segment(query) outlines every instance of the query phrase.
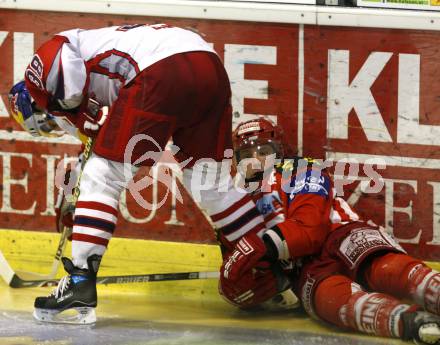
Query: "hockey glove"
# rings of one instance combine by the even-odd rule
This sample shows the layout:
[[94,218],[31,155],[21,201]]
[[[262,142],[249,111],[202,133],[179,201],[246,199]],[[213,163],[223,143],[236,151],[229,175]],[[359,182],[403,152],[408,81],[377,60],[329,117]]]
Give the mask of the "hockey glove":
[[288,279],[282,270],[278,263],[270,262],[266,260],[259,261],[258,266],[242,275],[235,283],[221,276],[219,283],[219,293],[226,301],[242,309],[248,309],[256,307],[267,310],[277,311],[297,308],[300,304],[298,299],[292,290]]
[[233,281],[229,279],[225,278],[224,274],[221,274],[219,284],[219,292],[226,301],[238,307],[246,309],[257,305],[269,299],[277,294],[275,279],[269,269],[269,263],[267,262],[260,262],[259,267],[246,271],[235,280]]
[[74,221],[75,203],[72,201],[75,187],[76,186],[81,167],[81,163],[83,159],[83,154],[81,153],[78,157],[78,161],[72,169],[70,169],[57,171],[56,178],[56,184],[59,190],[55,207],[56,219],[56,225],[57,231],[61,233],[66,226],[68,232],[68,239],[71,240],[71,235]]
[[61,233],[64,229],[65,226],[68,233],[68,240],[72,240],[71,239],[72,230],[74,222],[74,217],[75,205],[72,203],[67,201],[65,197],[64,193],[62,189],[60,189],[57,201],[55,208],[56,218],[56,225],[57,231]]
[[78,117],[76,123],[76,125],[80,132],[89,137],[94,138],[98,135],[100,129],[106,120],[108,115],[109,109],[107,106],[102,107],[95,99],[89,98],[85,106],[81,107],[78,113]]
[[256,266],[259,261],[263,258],[267,251],[264,243],[256,234],[252,233],[242,237],[235,245],[231,253],[225,257],[223,264],[220,269],[221,277],[235,283],[246,273]]

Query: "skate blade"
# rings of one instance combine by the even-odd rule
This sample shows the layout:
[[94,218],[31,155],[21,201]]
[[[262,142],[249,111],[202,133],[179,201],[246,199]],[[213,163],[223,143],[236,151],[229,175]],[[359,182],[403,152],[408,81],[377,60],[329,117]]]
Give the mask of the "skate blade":
[[80,324],[85,325],[92,324],[96,322],[96,315],[95,308],[89,307],[76,307],[60,312],[57,310],[43,309],[35,308],[33,316],[37,321],[49,323],[74,324]]
[[429,324],[422,325],[419,330],[419,339],[424,342],[420,344],[437,344],[437,343],[440,339],[440,330],[439,326],[435,323],[427,323]]

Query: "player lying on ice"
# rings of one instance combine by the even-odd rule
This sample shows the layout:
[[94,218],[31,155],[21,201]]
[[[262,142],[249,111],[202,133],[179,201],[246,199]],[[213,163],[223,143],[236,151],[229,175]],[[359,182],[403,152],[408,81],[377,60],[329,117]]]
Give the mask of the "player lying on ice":
[[[410,256],[387,234],[377,227],[363,222],[343,199],[336,196],[328,173],[312,160],[296,157],[274,166],[266,162],[272,155],[283,156],[282,133],[279,127],[264,119],[241,123],[233,133],[234,151],[236,162],[241,163],[238,169],[249,183],[258,181],[261,187],[252,193],[258,209],[264,215],[267,230],[260,232],[251,231],[238,234],[225,227],[218,235],[223,248],[223,261],[219,286],[219,291],[227,301],[242,309],[269,308],[287,309],[298,306],[296,295],[311,318],[322,320],[342,328],[388,337],[395,337],[427,344],[440,344],[440,281],[440,274],[430,268],[421,261]],[[262,163],[253,167],[245,159],[252,159]]]
[[[230,209],[236,210],[237,219],[244,219],[235,224],[234,229],[241,232],[264,229],[264,219],[260,214],[248,211],[256,208],[251,196],[233,189],[228,171],[219,178],[224,152],[232,155],[230,89],[228,77],[221,61],[210,45],[194,32],[162,24],[150,25],[130,25],[89,30],[74,29],[56,35],[37,50],[25,72],[24,81],[15,85],[10,91],[10,106],[13,117],[32,135],[52,135],[56,128],[54,121],[63,128],[75,126],[82,133],[90,137],[96,137],[92,155],[85,164],[80,186],[80,195],[75,209],[72,238],[72,260],[63,259],[64,267],[68,274],[50,296],[36,298],[34,316],[39,320],[64,322],[59,313],[67,309],[75,308],[79,311],[77,319],[71,322],[86,323],[96,322],[95,309],[97,303],[96,276],[101,258],[115,229],[118,203],[122,191],[128,184],[124,169],[124,156],[128,143],[140,133],[142,140],[135,145],[127,163],[140,162],[135,165],[152,165],[156,159],[143,159],[144,153],[158,152],[157,145],[162,151],[171,136],[175,145],[180,149],[176,157],[186,162],[183,171],[184,184],[193,194],[220,227],[224,220],[222,214]],[[90,111],[90,99],[104,108],[99,111]],[[200,192],[201,181],[217,181]],[[210,158],[212,163],[203,165],[200,160]],[[108,110],[106,122],[101,121]]]

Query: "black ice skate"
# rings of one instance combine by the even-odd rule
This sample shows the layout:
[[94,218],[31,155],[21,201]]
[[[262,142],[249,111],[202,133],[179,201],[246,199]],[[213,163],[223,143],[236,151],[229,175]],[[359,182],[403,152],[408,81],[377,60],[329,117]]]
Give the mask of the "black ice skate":
[[[35,309],[33,315],[36,320],[44,322],[81,324],[90,324],[96,322],[95,306],[97,306],[96,275],[100,264],[101,256],[93,255],[87,259],[89,269],[81,269],[74,266],[70,259],[63,257],[62,260],[65,270],[69,274],[60,280],[56,289],[47,297],[37,297],[34,304]],[[76,315],[66,315],[68,310],[76,311]],[[66,311],[63,315],[59,314]]]
[[413,312],[408,312],[402,313],[403,329],[403,334],[402,338],[405,340],[413,340],[417,344],[433,344],[440,345],[440,317],[431,313],[423,311],[417,311]]

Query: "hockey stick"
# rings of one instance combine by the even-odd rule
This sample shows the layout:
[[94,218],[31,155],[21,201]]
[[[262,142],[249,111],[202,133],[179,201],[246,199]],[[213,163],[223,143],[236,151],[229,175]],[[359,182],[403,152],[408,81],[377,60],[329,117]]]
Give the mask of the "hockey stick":
[[[59,280],[54,279],[58,269],[67,239],[67,232],[65,228],[60,240],[52,270],[53,276],[48,275],[46,276],[29,273],[17,275],[11,267],[3,255],[0,250],[0,275],[10,287],[16,288],[29,287],[34,287],[53,286],[57,284]],[[180,280],[218,278],[220,272],[185,272],[183,273],[145,274],[137,275],[116,276],[98,277],[96,283],[103,284],[111,284],[130,283],[154,281]],[[80,173],[73,197],[76,202],[79,195],[79,183],[84,165],[90,154],[92,145],[92,141],[89,139],[84,150],[84,160],[83,160]],[[213,225],[209,217],[200,206],[196,203],[202,213],[210,224]],[[178,181],[182,182],[180,170],[177,174]]]
[[[22,279],[29,280],[35,280],[39,279],[41,280],[45,279],[47,280],[54,279],[58,271],[59,266],[61,261],[61,258],[64,252],[65,248],[67,244],[67,239],[69,231],[65,226],[61,234],[60,233],[60,238],[58,246],[55,254],[54,259],[50,273],[46,275],[32,272],[22,271],[16,271]],[[0,251],[1,256],[0,260],[6,260]],[[1,271],[0,274],[1,276]]]
[[[57,273],[67,243],[67,239],[70,232],[68,228],[64,226],[62,231],[57,249],[54,258],[51,271],[47,275],[31,272],[20,271],[14,272],[16,279],[23,281],[31,281],[54,280]],[[94,141],[92,138],[88,138],[83,153],[83,158],[81,162],[80,172],[71,196],[69,202],[75,204],[79,196],[80,191],[79,187],[84,167],[91,154]],[[0,251],[0,276],[11,286],[9,281],[11,268],[6,259]]]
[[[97,277],[97,284],[115,284],[138,283],[150,282],[184,280],[205,279],[214,279],[219,277],[219,272],[213,272],[190,272],[168,273],[157,274],[157,273],[150,274],[130,275],[108,276]],[[37,287],[54,286],[58,284],[58,280],[50,279],[28,280],[21,279],[13,270],[9,265],[0,251],[0,271],[3,278],[10,287],[14,288]]]

